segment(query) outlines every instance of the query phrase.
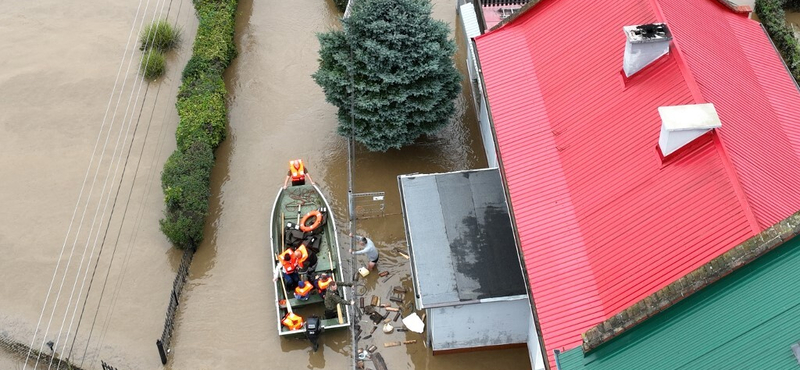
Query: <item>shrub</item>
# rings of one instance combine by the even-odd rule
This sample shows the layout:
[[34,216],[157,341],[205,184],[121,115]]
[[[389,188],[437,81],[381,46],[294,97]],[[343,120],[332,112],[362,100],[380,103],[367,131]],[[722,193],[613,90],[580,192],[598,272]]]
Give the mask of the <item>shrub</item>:
[[163,52],[171,50],[179,44],[180,40],[180,30],[174,27],[166,20],[159,20],[145,27],[140,34],[141,50],[145,50],[154,49]]
[[164,54],[156,50],[149,50],[142,56],[141,65],[141,71],[145,78],[152,81],[162,76],[165,71],[165,59]]
[[[177,103],[177,107],[180,120],[176,133],[176,138],[179,149],[184,150],[194,141],[198,138],[203,137],[214,150],[226,136],[225,128],[227,120],[227,115],[225,103],[225,90],[224,83],[220,74],[199,79],[193,94],[182,94]],[[185,83],[181,87],[182,91],[192,85]]]
[[179,116],[179,122],[176,132],[178,147],[165,164],[162,174],[162,184],[166,209],[160,222],[161,230],[175,246],[182,249],[198,246],[203,238],[203,231],[210,193],[210,175],[214,162],[213,152],[226,136],[227,111],[225,101],[227,95],[222,74],[236,54],[233,36],[237,0],[194,0],[194,6],[200,20],[191,58],[184,69],[176,105]]
[[177,150],[172,154],[165,164],[162,174],[162,187],[165,197],[166,210],[163,218],[160,222],[161,230],[175,246],[181,249],[199,245],[203,238],[203,229],[206,216],[208,212],[208,199],[210,195],[210,178],[211,170],[214,164],[214,158],[212,148],[203,140],[195,140],[185,151]]
[[199,23],[198,29],[193,48],[193,55],[206,59],[213,62],[219,62],[223,69],[228,66],[230,62],[236,55],[235,45],[232,43],[235,27],[234,18],[236,5],[236,1],[206,1],[195,1]]
[[212,60],[198,55],[193,55],[188,62],[182,73],[182,81],[186,82],[189,79],[193,79],[203,75],[213,73],[222,74],[224,67],[221,62]]

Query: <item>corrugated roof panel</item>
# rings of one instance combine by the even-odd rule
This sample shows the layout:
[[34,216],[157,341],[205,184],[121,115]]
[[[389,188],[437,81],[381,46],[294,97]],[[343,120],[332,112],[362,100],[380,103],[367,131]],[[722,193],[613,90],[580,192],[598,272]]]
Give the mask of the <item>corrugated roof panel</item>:
[[[667,0],[599,0],[588,6],[580,0],[544,0],[499,29],[476,38],[500,155],[548,356],[556,348],[570,348],[580,343],[580,333],[659,289],[800,208],[800,193],[786,187],[800,182],[800,129],[795,118],[800,97],[767,41],[755,23],[711,1]],[[724,126],[712,140],[663,164],[656,149],[660,127],[657,107],[713,102]],[[666,20],[682,53],[664,56],[627,80],[621,77],[625,38],[621,27]],[[775,79],[784,81],[776,87],[769,85]]]
[[[694,75],[705,99],[717,106],[723,125],[719,132],[755,216],[762,229],[770,226],[800,209],[800,192],[795,189],[800,182],[800,96],[796,86],[758,23],[740,15],[730,12],[723,6],[711,1],[661,0],[659,4],[676,40],[684,51],[687,63]],[[707,27],[711,21],[716,27]]]
[[800,339],[800,294],[796,288],[800,282],[800,237],[794,239],[765,255],[640,324],[584,357],[581,347],[572,349],[559,357],[561,370],[650,369],[794,369],[798,366],[790,347]]

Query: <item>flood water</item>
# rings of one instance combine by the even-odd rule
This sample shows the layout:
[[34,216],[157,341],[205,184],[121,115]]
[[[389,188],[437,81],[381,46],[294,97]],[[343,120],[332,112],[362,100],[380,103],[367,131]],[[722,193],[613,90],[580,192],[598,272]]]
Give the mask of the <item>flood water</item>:
[[[352,362],[349,332],[325,332],[319,352],[312,352],[306,341],[277,338],[268,226],[270,210],[291,158],[304,158],[314,179],[330,200],[341,231],[347,233],[347,142],[336,134],[336,111],[310,76],[317,68],[318,44],[315,34],[338,27],[338,15],[332,3],[320,0],[274,1],[240,0],[236,38],[239,55],[225,75],[229,91],[229,137],[216,152],[217,164],[212,175],[211,209],[205,231],[206,239],[196,254],[179,309],[168,369],[250,369],[349,368]],[[5,252],[0,260],[0,333],[30,343],[63,245],[67,246],[35,345],[39,346],[74,239],[77,244],[47,340],[55,340],[63,319],[69,327],[71,313],[64,315],[83,250],[106,225],[90,224],[98,204],[105,204],[99,195],[136,74],[123,74],[119,82],[127,81],[103,163],[98,164],[103,144],[93,150],[99,132],[105,138],[101,125],[138,2],[88,0],[80,3],[47,1],[0,4],[0,44],[7,53],[0,60],[0,167],[4,176],[0,190],[0,250]],[[185,43],[169,57],[168,76],[135,94],[145,101],[141,123],[136,135],[95,282],[75,348],[88,348],[85,368],[97,369],[101,359],[121,369],[162,369],[155,347],[180,254],[171,248],[157,227],[163,205],[159,174],[165,160],[174,149],[175,93],[197,23],[189,0],[173,0],[168,17],[183,27]],[[458,114],[454,122],[438,134],[403,150],[372,154],[359,147],[356,153],[355,192],[386,191],[386,216],[358,221],[356,231],[373,238],[381,253],[380,270],[392,274],[386,283],[375,274],[368,276],[363,293],[382,295],[393,284],[411,288],[408,263],[394,248],[406,249],[396,175],[416,172],[431,173],[484,167],[486,163],[468,89],[457,102]],[[406,333],[383,334],[377,331],[373,338],[358,345],[376,344],[390,369],[529,369],[527,349],[431,356],[422,334]],[[453,1],[434,1],[434,16],[449,23],[455,36],[463,46]],[[118,229],[120,237],[93,335],[87,336]],[[383,349],[383,342],[416,339],[418,343]],[[0,367],[20,362],[0,351]],[[92,199],[88,194],[95,167],[100,168]],[[76,232],[86,197],[90,198],[81,231]],[[89,162],[95,158],[84,192],[80,193]],[[463,52],[456,57],[460,69],[466,74]],[[348,248],[348,238],[340,238],[341,248]],[[81,287],[85,264],[76,285]],[[151,1],[148,22],[156,5]],[[74,209],[78,214],[70,229]]]

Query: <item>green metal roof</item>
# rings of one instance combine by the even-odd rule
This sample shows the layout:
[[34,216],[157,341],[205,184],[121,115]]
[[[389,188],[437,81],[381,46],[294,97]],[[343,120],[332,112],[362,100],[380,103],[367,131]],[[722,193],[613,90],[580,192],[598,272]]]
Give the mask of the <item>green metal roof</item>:
[[783,245],[642,323],[585,356],[579,346],[558,356],[561,370],[642,369],[800,369],[790,346],[800,340],[800,237],[796,237]]

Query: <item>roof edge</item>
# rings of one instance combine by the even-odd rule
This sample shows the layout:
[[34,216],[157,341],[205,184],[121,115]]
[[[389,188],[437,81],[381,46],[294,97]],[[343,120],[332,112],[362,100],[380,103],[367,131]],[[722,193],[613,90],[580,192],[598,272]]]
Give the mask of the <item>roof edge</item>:
[[517,18],[542,1],[543,0],[531,0],[530,2],[521,7],[519,12],[513,14],[502,20],[497,24],[488,30],[487,32],[490,32],[500,28]]
[[584,354],[591,351],[677,303],[682,300],[719,280],[734,271],[748,264],[779,246],[785,242],[800,234],[800,210],[790,216],[733,248],[679,279],[590,329],[582,334],[582,347]]
[[746,5],[740,5],[731,0],[716,0],[720,3],[725,6],[732,11],[736,13],[748,13],[752,12],[752,8],[750,6]]

